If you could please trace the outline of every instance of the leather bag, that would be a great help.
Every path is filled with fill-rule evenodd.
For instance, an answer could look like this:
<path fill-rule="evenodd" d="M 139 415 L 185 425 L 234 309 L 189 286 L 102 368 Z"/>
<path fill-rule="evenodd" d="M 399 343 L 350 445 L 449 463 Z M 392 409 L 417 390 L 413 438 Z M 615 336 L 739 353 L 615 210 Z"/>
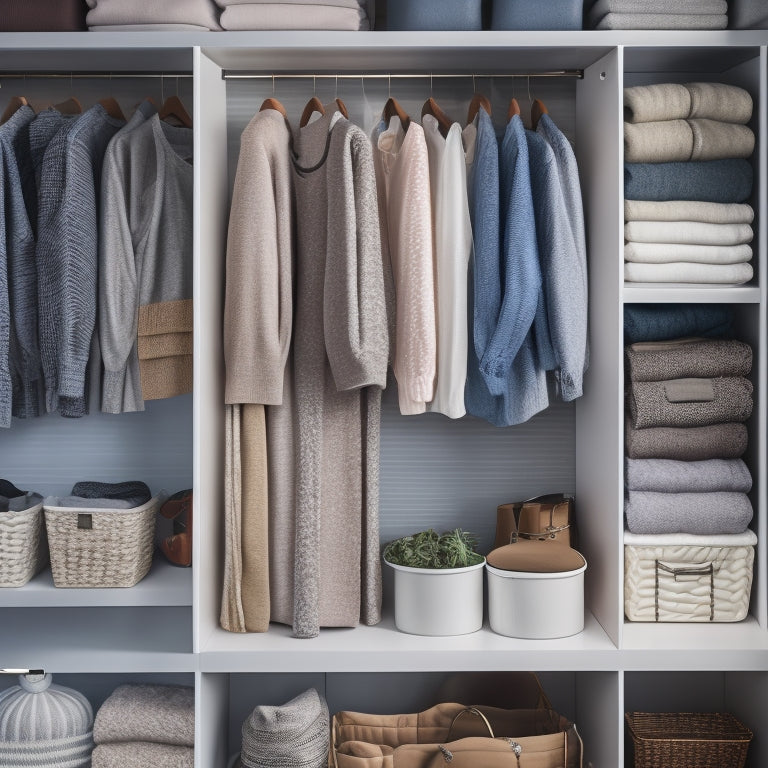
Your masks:
<path fill-rule="evenodd" d="M 520 539 L 550 539 L 574 548 L 577 547 L 574 506 L 574 498 L 565 494 L 548 494 L 520 502 L 498 505 L 497 510 L 497 522 L 494 549 L 512 543 Z"/>
<path fill-rule="evenodd" d="M 419 713 L 404 715 L 371 715 L 346 711 L 337 713 L 332 720 L 332 744 L 330 765 L 334 768 L 583 768 L 583 745 L 575 725 L 551 709 L 504 709 L 484 706 L 470 707 L 457 703 L 443 703 Z"/>

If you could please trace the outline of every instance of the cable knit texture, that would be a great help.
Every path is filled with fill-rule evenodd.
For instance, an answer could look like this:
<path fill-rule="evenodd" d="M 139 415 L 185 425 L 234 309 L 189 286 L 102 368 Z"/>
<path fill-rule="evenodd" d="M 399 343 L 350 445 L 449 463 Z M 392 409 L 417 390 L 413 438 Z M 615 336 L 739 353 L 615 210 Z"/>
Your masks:
<path fill-rule="evenodd" d="M 124 742 L 149 742 L 187 747 L 194 747 L 194 688 L 185 686 L 142 684 L 124 684 L 115 689 L 98 710 L 94 724 L 94 740 L 96 744 L 110 744 Z"/>
<path fill-rule="evenodd" d="M 634 429 L 628 419 L 625 429 L 627 455 L 634 459 L 644 459 L 657 458 L 687 461 L 696 461 L 720 458 L 737 458 L 743 455 L 748 445 L 748 433 L 746 425 L 742 423 L 723 423 L 701 427 L 682 428 L 668 427 Z"/>

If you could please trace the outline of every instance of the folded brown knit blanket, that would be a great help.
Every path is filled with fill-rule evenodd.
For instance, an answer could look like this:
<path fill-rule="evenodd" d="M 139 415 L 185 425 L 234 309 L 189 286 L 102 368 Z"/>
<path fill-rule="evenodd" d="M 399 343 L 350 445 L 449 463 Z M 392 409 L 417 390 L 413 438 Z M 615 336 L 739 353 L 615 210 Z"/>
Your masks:
<path fill-rule="evenodd" d="M 97 745 L 92 755 L 91 768 L 194 768 L 194 751 L 192 747 L 185 747 L 173 745 L 144 742 L 129 742 Z"/>
<path fill-rule="evenodd" d="M 705 378 L 745 376 L 750 373 L 752 366 L 752 351 L 750 346 L 740 341 L 716 339 L 676 339 L 665 341 L 640 342 L 628 346 L 626 351 L 631 381 L 657 381 L 686 378 Z"/>
<path fill-rule="evenodd" d="M 724 377 L 709 379 L 678 379 L 667 381 L 633 382 L 629 400 L 633 426 L 638 429 L 666 426 L 677 427 L 695 427 L 728 422 L 743 422 L 751 415 L 753 404 L 752 396 L 753 386 L 748 379 L 741 377 Z"/>
<path fill-rule="evenodd" d="M 172 685 L 127 684 L 118 687 L 108 698 L 97 712 L 94 724 L 94 740 L 96 744 L 111 744 L 121 742 L 152 742 L 156 744 L 174 745 L 188 747 L 194 747 L 194 688 Z M 167 765 L 161 761 L 155 765 Z"/>
<path fill-rule="evenodd" d="M 625 438 L 627 454 L 630 458 L 637 459 L 660 458 L 687 461 L 696 461 L 717 458 L 737 458 L 743 455 L 748 445 L 748 433 L 746 425 L 742 423 L 728 423 L 699 427 L 682 428 L 678 427 L 663 427 L 640 429 L 633 428 L 628 418 L 625 427 Z"/>

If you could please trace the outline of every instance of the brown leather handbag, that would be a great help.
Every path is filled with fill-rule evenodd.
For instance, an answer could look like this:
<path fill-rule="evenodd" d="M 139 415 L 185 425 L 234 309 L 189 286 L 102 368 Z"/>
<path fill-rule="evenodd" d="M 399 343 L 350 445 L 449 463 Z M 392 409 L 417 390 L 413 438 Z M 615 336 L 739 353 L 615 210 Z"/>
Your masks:
<path fill-rule="evenodd" d="M 574 548 L 577 546 L 573 497 L 565 494 L 550 494 L 533 498 L 526 501 L 499 505 L 497 509 L 497 522 L 494 549 L 509 544 L 518 538 L 531 539 L 550 539 Z"/>

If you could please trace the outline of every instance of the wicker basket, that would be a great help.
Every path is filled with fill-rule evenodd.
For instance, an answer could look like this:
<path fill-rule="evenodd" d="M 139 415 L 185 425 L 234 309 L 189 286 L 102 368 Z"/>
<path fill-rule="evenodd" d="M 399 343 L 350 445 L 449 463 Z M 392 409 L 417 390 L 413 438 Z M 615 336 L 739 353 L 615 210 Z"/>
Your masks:
<path fill-rule="evenodd" d="M 42 497 L 36 494 L 31 495 L 32 506 L 24 510 L 0 512 L 0 587 L 19 587 L 24 585 L 48 563 L 48 551 L 43 523 L 43 508 Z"/>
<path fill-rule="evenodd" d="M 155 526 L 158 509 L 166 496 L 162 492 L 141 506 L 129 509 L 68 508 L 45 505 L 44 510 L 49 543 L 53 580 L 56 587 L 79 588 L 133 587 L 149 572 L 153 558 Z"/>
<path fill-rule="evenodd" d="M 625 716 L 634 743 L 636 768 L 743 768 L 753 733 L 728 713 L 650 713 L 628 712 Z"/>

